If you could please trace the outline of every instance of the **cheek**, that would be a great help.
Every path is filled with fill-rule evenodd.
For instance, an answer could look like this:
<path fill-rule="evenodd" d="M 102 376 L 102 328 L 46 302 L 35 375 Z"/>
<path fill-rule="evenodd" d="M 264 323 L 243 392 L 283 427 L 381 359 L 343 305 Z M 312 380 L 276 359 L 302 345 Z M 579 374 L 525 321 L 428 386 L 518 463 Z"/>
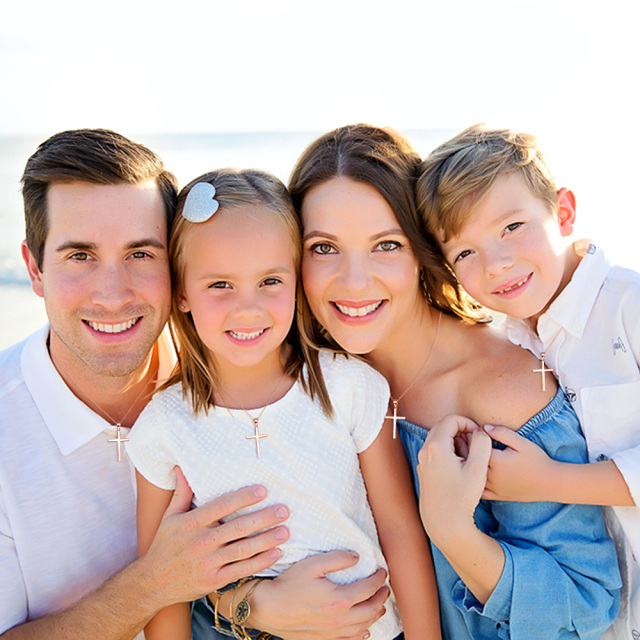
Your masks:
<path fill-rule="evenodd" d="M 320 305 L 320 301 L 326 289 L 328 283 L 328 279 L 318 265 L 309 260 L 304 260 L 302 264 L 302 282 L 304 292 L 310 306 L 315 314 L 315 308 Z"/>

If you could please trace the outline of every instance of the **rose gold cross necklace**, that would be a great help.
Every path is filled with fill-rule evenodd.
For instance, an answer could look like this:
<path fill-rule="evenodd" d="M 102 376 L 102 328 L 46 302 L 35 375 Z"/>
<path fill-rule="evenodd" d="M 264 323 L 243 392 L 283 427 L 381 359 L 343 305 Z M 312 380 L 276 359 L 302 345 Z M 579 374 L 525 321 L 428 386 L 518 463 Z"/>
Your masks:
<path fill-rule="evenodd" d="M 385 416 L 385 419 L 389 419 L 393 421 L 393 439 L 396 439 L 397 427 L 397 421 L 406 418 L 402 416 L 397 415 L 397 408 L 400 401 L 413 386 L 422 375 L 430 359 L 435 346 L 440 326 L 442 315 L 441 310 L 439 313 L 437 327 L 430 347 L 426 358 L 422 366 L 407 388 L 404 391 L 397 399 L 390 397 L 390 400 L 393 406 L 393 415 L 389 415 Z"/>
<path fill-rule="evenodd" d="M 286 374 L 277 384 L 270 395 L 266 403 L 262 408 L 257 417 L 253 417 L 249 412 L 249 411 L 239 406 L 236 406 L 251 418 L 254 424 L 254 434 L 246 436 L 246 439 L 254 439 L 256 444 L 256 450 L 257 458 L 261 458 L 260 447 L 260 438 L 268 438 L 268 434 L 260 433 L 259 430 L 259 422 L 264 412 L 271 402 L 281 384 L 282 380 L 286 378 Z M 228 397 L 235 405 L 239 405 L 226 390 L 225 392 L 221 392 L 221 395 Z M 226 407 L 227 410 L 232 417 L 232 415 L 228 407 Z"/>
<path fill-rule="evenodd" d="M 151 384 L 154 380 L 152 377 L 143 387 L 125 413 L 120 421 L 115 420 L 108 412 L 91 399 L 88 400 L 98 409 L 98 412 L 106 416 L 112 425 L 116 427 L 116 437 L 108 439 L 108 442 L 112 442 L 117 444 L 117 460 L 120 462 L 122 458 L 121 444 L 130 440 L 126 437 L 121 437 L 121 429 L 127 417 L 133 408 L 140 399 L 151 381 Z"/>
<path fill-rule="evenodd" d="M 540 356 L 541 362 L 541 368 L 532 370 L 532 372 L 541 373 L 542 391 L 545 392 L 546 390 L 545 377 L 546 379 L 545 372 L 553 372 L 553 369 L 549 368 L 545 368 L 545 355 L 557 338 L 562 330 L 562 326 L 558 331 L 549 345 L 545 350 L 541 352 Z"/>

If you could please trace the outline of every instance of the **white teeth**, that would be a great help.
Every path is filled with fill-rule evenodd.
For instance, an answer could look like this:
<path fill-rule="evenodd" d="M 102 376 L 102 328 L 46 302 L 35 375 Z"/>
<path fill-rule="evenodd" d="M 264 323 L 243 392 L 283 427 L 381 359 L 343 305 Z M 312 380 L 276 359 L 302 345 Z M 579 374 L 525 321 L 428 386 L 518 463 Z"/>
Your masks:
<path fill-rule="evenodd" d="M 517 288 L 525 283 L 529 278 L 529 276 L 526 276 L 525 278 L 513 285 L 501 290 L 497 292 L 499 293 L 505 293 Z"/>
<path fill-rule="evenodd" d="M 264 329 L 249 333 L 245 333 L 233 331 L 228 332 L 236 339 L 241 340 L 251 340 L 256 338 L 260 336 L 267 329 Z"/>
<path fill-rule="evenodd" d="M 135 324 L 136 324 L 139 318 L 135 318 L 123 323 L 111 324 L 98 323 L 90 321 L 86 321 L 93 330 L 104 333 L 114 334 L 123 332 L 131 328 Z"/>
<path fill-rule="evenodd" d="M 342 305 L 336 302 L 335 304 L 338 309 L 342 313 L 351 317 L 363 317 L 371 313 L 381 306 L 382 300 L 377 302 L 363 307 L 356 308 Z"/>

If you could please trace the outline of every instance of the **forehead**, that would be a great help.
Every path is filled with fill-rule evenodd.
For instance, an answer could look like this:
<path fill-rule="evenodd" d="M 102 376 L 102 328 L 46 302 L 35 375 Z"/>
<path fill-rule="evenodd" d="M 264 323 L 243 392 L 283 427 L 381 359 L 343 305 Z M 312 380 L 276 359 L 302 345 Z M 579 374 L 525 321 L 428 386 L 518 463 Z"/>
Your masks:
<path fill-rule="evenodd" d="M 225 269 L 238 268 L 248 269 L 257 264 L 283 262 L 295 259 L 299 237 L 297 233 L 295 238 L 282 216 L 261 205 L 249 205 L 231 208 L 224 208 L 215 213 L 211 219 L 203 223 L 189 224 L 184 241 L 183 259 L 187 265 L 200 266 L 215 265 Z"/>
<path fill-rule="evenodd" d="M 337 229 L 343 228 L 353 230 L 360 229 L 369 231 L 378 226 L 397 226 L 397 220 L 393 210 L 386 200 L 375 188 L 368 184 L 354 181 L 344 177 L 337 177 L 315 187 L 308 192 L 304 198 L 302 206 L 302 217 L 305 228 L 305 234 L 312 229 L 325 230 L 329 227 Z"/>
<path fill-rule="evenodd" d="M 125 243 L 148 237 L 167 243 L 167 229 L 164 203 L 156 181 L 152 179 L 136 184 L 99 185 L 81 181 L 54 183 L 49 186 L 47 193 L 47 217 L 48 229 L 47 242 L 54 239 L 58 240 L 63 236 L 83 242 L 104 243 L 109 239 Z"/>

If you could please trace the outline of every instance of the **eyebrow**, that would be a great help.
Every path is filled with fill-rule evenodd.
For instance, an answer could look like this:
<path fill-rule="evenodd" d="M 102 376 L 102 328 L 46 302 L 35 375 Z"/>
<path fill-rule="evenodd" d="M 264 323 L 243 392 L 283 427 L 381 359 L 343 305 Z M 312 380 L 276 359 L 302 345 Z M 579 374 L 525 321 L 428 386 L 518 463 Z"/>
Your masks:
<path fill-rule="evenodd" d="M 56 248 L 56 252 L 62 252 L 70 249 L 81 250 L 95 250 L 99 247 L 96 243 L 71 240 L 64 242 Z M 133 249 L 137 249 L 145 247 L 153 247 L 159 249 L 166 249 L 166 245 L 156 238 L 146 238 L 130 242 L 125 248 L 128 250 Z"/>
<path fill-rule="evenodd" d="M 306 242 L 309 238 L 316 237 L 320 237 L 336 241 L 340 238 L 339 237 L 329 233 L 316 230 L 313 230 L 303 235 L 303 242 Z M 390 228 L 382 231 L 372 236 L 371 235 L 371 240 L 376 240 L 382 237 L 390 235 L 401 235 L 406 237 L 405 232 L 400 228 Z"/>

